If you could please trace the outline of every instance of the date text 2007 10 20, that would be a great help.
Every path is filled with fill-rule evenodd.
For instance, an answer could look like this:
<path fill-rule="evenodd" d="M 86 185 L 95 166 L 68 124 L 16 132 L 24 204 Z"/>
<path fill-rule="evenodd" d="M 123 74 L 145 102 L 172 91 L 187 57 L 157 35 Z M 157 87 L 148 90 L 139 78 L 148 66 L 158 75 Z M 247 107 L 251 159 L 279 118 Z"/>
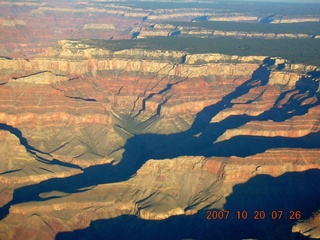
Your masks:
<path fill-rule="evenodd" d="M 235 216 L 230 216 L 230 211 L 226 210 L 211 210 L 213 211 L 208 210 L 207 212 L 206 219 L 209 220 L 220 220 L 232 218 L 233 219 L 245 220 L 247 219 L 262 220 L 268 218 L 274 220 L 285 219 L 293 220 L 297 220 L 301 219 L 301 211 L 297 210 L 293 211 L 293 210 L 287 212 L 280 210 L 275 210 L 270 212 L 269 215 L 264 211 L 262 210 L 257 210 L 252 213 L 254 214 L 249 214 L 248 211 L 242 210 L 244 211 L 237 211 Z"/>

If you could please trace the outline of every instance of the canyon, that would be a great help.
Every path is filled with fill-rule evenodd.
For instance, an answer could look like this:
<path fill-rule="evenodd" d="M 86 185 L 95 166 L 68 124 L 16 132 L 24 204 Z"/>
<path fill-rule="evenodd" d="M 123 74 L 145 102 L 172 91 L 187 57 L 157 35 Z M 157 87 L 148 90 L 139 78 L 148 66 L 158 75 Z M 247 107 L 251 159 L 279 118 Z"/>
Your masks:
<path fill-rule="evenodd" d="M 253 10 L 261 8 L 259 4 L 242 9 L 220 3 L 184 3 L 183 8 L 177 3 L 172 3 L 169 8 L 161 3 L 150 2 L 140 3 L 93 1 L 48 2 L 36 1 L 0 2 L 0 234 L 0 239 L 160 239 L 159 231 L 168 239 L 319 239 L 320 177 L 320 71 L 318 60 L 305 52 L 303 47 L 316 50 L 320 33 L 315 30 L 319 14 L 282 15 L 281 11 L 271 15 L 271 7 L 254 15 Z M 212 45 L 218 44 L 220 38 L 227 43 L 228 36 L 237 40 L 252 39 L 259 44 L 252 54 L 245 50 L 242 55 L 232 51 L 203 49 L 201 39 L 210 40 Z M 261 54 L 265 42 L 259 43 L 259 39 L 276 41 L 295 39 L 298 47 L 287 60 L 283 55 Z M 296 32 L 297 25 L 284 32 L 280 25 L 285 22 L 292 24 L 310 22 L 310 29 Z M 266 27 L 261 32 L 240 30 L 249 27 L 255 28 L 266 20 L 267 26 L 279 24 L 280 28 Z M 229 27 L 228 21 L 244 23 L 236 32 Z M 299 61 L 298 54 L 303 55 L 309 61 Z M 305 4 L 302 10 L 319 7 Z M 224 214 L 222 218 L 213 218 L 216 212 Z M 187 40 L 197 41 L 193 46 Z"/>
<path fill-rule="evenodd" d="M 105 48 L 97 48 L 95 44 L 72 40 L 63 40 L 55 47 L 30 59 L 0 59 L 2 76 L 0 89 L 2 156 L 0 179 L 2 183 L 1 195 L 2 217 L 6 216 L 0 223 L 1 229 L 5 229 L 0 238 L 19 239 L 25 236 L 54 238 L 56 234 L 88 227 L 93 220 L 115 218 L 124 215 L 135 215 L 142 219 L 155 220 L 166 219 L 171 216 L 193 215 L 205 208 L 223 209 L 235 185 L 246 183 L 253 177 L 267 174 L 275 178 L 289 172 L 302 172 L 320 167 L 319 156 L 319 70 L 316 66 L 290 63 L 284 59 L 261 56 L 231 56 L 220 54 L 190 54 L 186 52 L 153 51 L 137 49 L 115 51 Z M 100 172 L 101 177 L 93 177 L 94 172 Z M 255 141 L 262 144 L 250 148 Z M 45 229 L 39 233 L 34 226 Z"/>

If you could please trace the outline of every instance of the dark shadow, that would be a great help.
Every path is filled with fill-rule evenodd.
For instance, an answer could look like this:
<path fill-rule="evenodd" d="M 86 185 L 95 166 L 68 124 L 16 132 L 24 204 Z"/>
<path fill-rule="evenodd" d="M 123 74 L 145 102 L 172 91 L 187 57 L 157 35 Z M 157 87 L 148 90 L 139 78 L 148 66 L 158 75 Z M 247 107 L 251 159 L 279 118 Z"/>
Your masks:
<path fill-rule="evenodd" d="M 133 32 L 132 35 L 131 39 L 132 38 L 133 39 L 137 38 L 140 34 L 140 32 Z"/>
<path fill-rule="evenodd" d="M 97 102 L 96 99 L 88 98 L 77 97 L 69 96 L 65 95 L 65 97 L 73 99 L 85 101 L 90 102 Z"/>
<path fill-rule="evenodd" d="M 18 172 L 22 169 L 14 169 L 16 170 L 11 170 L 0 173 L 0 177 L 2 175 L 10 174 L 11 173 Z"/>
<path fill-rule="evenodd" d="M 27 139 L 22 136 L 22 132 L 19 129 L 15 128 L 12 126 L 2 123 L 0 123 L 0 130 L 3 130 L 8 131 L 12 134 L 16 136 L 20 141 L 21 145 L 22 145 L 26 148 L 28 152 L 33 151 L 37 150 L 36 149 L 29 145 Z"/>
<path fill-rule="evenodd" d="M 5 56 L 0 56 L 0 58 L 3 58 L 7 60 L 13 60 L 13 58 Z"/>
<path fill-rule="evenodd" d="M 181 57 L 181 61 L 180 64 L 184 64 L 186 60 L 187 56 L 187 54 L 185 54 Z"/>
<path fill-rule="evenodd" d="M 175 37 L 173 36 L 179 36 L 181 34 L 181 30 L 177 30 L 176 31 L 172 31 L 170 34 L 169 32 L 169 36 Z"/>
<path fill-rule="evenodd" d="M 51 72 L 49 71 L 41 71 L 39 72 L 38 72 L 31 74 L 23 76 L 15 77 L 11 78 L 14 80 L 18 80 L 17 81 L 23 78 L 25 78 L 38 75 L 42 73 L 50 72 L 49 73 Z"/>
<path fill-rule="evenodd" d="M 269 24 L 275 19 L 272 17 L 276 16 L 276 14 L 272 14 L 272 15 L 267 16 L 263 18 L 259 21 L 259 23 L 264 24 Z"/>
<path fill-rule="evenodd" d="M 209 17 L 207 16 L 200 16 L 202 17 L 197 17 L 191 20 L 191 22 L 195 22 L 208 21 Z"/>
<path fill-rule="evenodd" d="M 278 64 L 277 70 L 283 70 L 285 67 L 285 63 L 281 63 L 283 64 Z"/>
<path fill-rule="evenodd" d="M 292 227 L 297 221 L 297 211 L 301 212 L 301 220 L 306 219 L 319 208 L 320 202 L 320 188 L 317 186 L 320 181 L 320 169 L 296 173 L 286 173 L 276 178 L 266 175 L 259 175 L 250 179 L 247 183 L 236 185 L 233 189 L 233 193 L 228 197 L 224 209 L 230 211 L 228 219 L 219 220 L 207 219 L 208 214 L 206 210 L 201 211 L 194 215 L 190 216 L 177 216 L 171 217 L 165 220 L 155 221 L 142 220 L 135 216 L 121 216 L 113 219 L 92 221 L 88 228 L 71 232 L 60 233 L 56 236 L 56 240 L 95 239 L 200 239 L 238 240 L 242 239 L 277 240 L 286 240 L 311 239 L 298 233 L 292 233 Z M 259 217 L 255 219 L 255 211 L 263 212 L 266 214 L 265 218 Z M 278 215 L 272 219 L 272 211 L 283 211 L 282 218 Z M 248 216 L 245 220 L 241 216 L 244 211 L 248 212 Z M 289 219 L 292 214 L 294 219 Z M 241 211 L 240 217 L 238 212 Z"/>
<path fill-rule="evenodd" d="M 38 155 L 40 153 L 50 155 L 37 149 L 29 145 L 29 144 L 26 138 L 22 136 L 22 132 L 18 129 L 10 125 L 4 124 L 5 123 L 0 123 L 0 130 L 4 130 L 9 132 L 17 137 L 22 145 L 26 148 L 27 152 L 34 156 L 37 161 L 48 164 L 54 164 L 66 167 L 76 168 L 78 169 L 80 168 L 76 165 L 68 163 L 63 162 L 56 159 L 48 160 Z"/>

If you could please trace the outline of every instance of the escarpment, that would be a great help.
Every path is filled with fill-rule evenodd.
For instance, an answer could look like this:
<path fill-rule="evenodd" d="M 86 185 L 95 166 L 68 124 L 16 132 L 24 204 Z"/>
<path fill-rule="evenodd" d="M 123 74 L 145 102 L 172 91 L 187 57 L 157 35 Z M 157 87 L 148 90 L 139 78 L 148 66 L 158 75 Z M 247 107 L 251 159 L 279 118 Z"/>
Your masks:
<path fill-rule="evenodd" d="M 162 220 L 174 216 L 199 216 L 207 209 L 227 209 L 243 184 L 253 184 L 255 190 L 259 190 L 255 181 L 265 177 L 267 188 L 301 176 L 313 174 L 314 169 L 319 169 L 319 68 L 315 66 L 293 63 L 281 58 L 264 56 L 243 56 L 212 53 L 192 54 L 186 51 L 147 50 L 142 48 L 113 49 L 102 42 L 70 40 L 63 40 L 55 47 L 30 59 L 14 58 L 0 58 L 0 101 L 0 178 L 2 199 L 0 229 L 9 229 L 0 233 L 0 238 L 10 239 L 16 236 L 30 235 L 34 237 L 35 228 L 39 228 L 38 236 L 53 239 L 61 233 L 89 227 L 90 222 L 101 219 L 117 219 L 125 215 L 133 215 L 145 220 Z M 281 193 L 285 184 L 273 189 Z M 290 205 L 297 207 L 298 203 L 291 199 Z"/>
<path fill-rule="evenodd" d="M 204 38 L 221 37 L 247 38 L 273 39 L 302 39 L 319 38 L 319 35 L 310 34 L 302 33 L 278 33 L 270 31 L 271 32 L 246 31 L 228 31 L 210 28 L 200 27 L 173 26 L 169 27 L 165 25 L 162 27 L 159 23 L 154 25 L 148 26 L 138 29 L 133 29 L 132 32 L 139 32 L 138 38 L 143 38 L 159 36 L 173 36 L 177 35 L 186 37 L 189 36 Z M 231 21 L 229 22 L 238 21 L 245 21 L 244 19 L 230 18 L 216 18 L 211 21 Z M 250 20 L 256 20 L 255 18 Z M 154 26 L 160 26 L 156 28 Z"/>

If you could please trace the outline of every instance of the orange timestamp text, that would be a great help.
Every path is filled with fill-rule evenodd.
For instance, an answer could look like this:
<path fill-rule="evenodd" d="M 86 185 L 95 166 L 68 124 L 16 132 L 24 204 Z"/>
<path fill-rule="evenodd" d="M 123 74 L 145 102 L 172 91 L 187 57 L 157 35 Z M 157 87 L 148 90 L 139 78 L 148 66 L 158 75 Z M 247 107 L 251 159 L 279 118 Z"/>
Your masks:
<path fill-rule="evenodd" d="M 252 211 L 240 210 L 233 212 L 231 212 L 227 210 L 207 210 L 206 219 L 209 220 L 221 220 L 228 219 L 245 220 L 249 219 L 258 220 L 270 219 L 275 220 L 285 219 L 292 220 L 297 220 L 301 219 L 301 211 L 299 210 L 292 210 L 288 211 L 278 210 L 269 211 L 259 210 Z"/>

